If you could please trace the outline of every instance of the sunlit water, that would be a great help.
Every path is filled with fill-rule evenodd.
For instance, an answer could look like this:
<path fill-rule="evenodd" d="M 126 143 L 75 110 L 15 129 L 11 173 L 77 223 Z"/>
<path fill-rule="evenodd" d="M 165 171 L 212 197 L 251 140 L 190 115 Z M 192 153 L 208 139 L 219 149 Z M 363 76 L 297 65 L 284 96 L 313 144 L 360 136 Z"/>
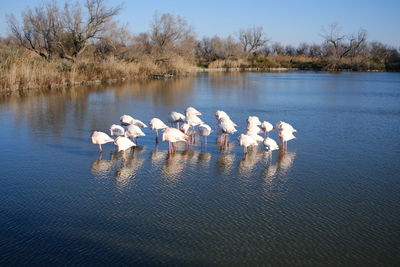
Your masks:
<path fill-rule="evenodd" d="M 0 238 L 0 263 L 10 265 L 166 265 L 394 265 L 399 263 L 400 229 L 400 74 L 384 73 L 293 73 L 200 74 L 196 77 L 165 81 L 133 82 L 125 84 L 86 88 L 77 88 L 1 96 L 0 101 Z M 232 137 L 230 148 L 222 153 L 216 143 L 216 132 L 209 137 L 207 148 L 198 141 L 187 149 L 181 145 L 175 155 L 167 156 L 167 143 L 155 145 L 153 132 L 145 128 L 147 136 L 139 139 L 139 146 L 125 154 L 116 152 L 113 144 L 105 145 L 101 158 L 97 146 L 91 144 L 89 137 L 93 130 L 108 131 L 110 125 L 118 122 L 119 116 L 126 113 L 146 122 L 155 117 L 166 120 L 169 111 L 182 111 L 192 105 L 203 113 L 202 119 L 215 128 L 214 111 L 224 109 L 239 126 L 239 132 Z M 253 114 L 274 123 L 281 119 L 295 125 L 297 139 L 289 142 L 287 153 L 277 152 L 267 153 L 261 146 L 244 158 L 236 137 L 245 129 L 246 117 Z"/>

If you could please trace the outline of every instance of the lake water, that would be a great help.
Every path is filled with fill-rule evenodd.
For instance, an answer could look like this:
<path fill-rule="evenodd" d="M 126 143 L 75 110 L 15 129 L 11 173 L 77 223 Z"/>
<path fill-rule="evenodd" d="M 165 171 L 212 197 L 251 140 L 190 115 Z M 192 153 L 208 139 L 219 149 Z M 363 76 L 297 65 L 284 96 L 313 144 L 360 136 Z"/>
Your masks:
<path fill-rule="evenodd" d="M 400 260 L 400 73 L 338 73 L 293 72 L 289 73 L 217 73 L 166 81 L 132 82 L 124 84 L 46 91 L 34 91 L 0 97 L 0 265 L 239 265 L 325 265 L 397 265 Z M 147 136 L 139 139 L 139 146 L 124 154 L 115 152 L 114 144 L 106 144 L 100 159 L 98 146 L 91 144 L 90 135 L 93 130 L 108 132 L 110 125 L 119 122 L 119 116 L 126 113 L 147 123 L 154 116 L 166 121 L 168 112 L 173 110 L 183 112 L 188 105 L 201 111 L 203 120 L 215 128 L 214 111 L 224 109 L 239 126 L 228 150 L 222 152 L 216 144 L 216 132 L 209 137 L 207 148 L 198 142 L 187 149 L 180 147 L 175 155 L 167 156 L 168 143 L 154 144 L 155 133 L 145 128 Z M 261 146 L 244 157 L 241 147 L 237 143 L 237 136 L 244 130 L 248 115 L 259 116 L 261 120 L 290 122 L 297 130 L 296 139 L 289 142 L 287 152 L 267 153 Z M 272 138 L 277 139 L 277 133 L 271 133 Z"/>

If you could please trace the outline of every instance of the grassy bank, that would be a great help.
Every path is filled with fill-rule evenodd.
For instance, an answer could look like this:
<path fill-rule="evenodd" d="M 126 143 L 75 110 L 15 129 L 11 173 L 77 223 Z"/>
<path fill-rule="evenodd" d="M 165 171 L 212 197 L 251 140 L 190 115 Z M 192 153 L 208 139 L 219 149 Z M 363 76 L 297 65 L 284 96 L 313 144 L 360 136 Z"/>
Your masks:
<path fill-rule="evenodd" d="M 226 60 L 215 60 L 211 62 L 201 63 L 190 62 L 177 55 L 171 56 L 163 60 L 155 59 L 150 56 L 144 56 L 139 59 L 133 60 L 119 59 L 113 56 L 103 57 L 97 57 L 93 54 L 80 58 L 73 62 L 68 60 L 58 58 L 51 61 L 47 61 L 31 52 L 20 48 L 7 46 L 0 46 L 0 91 L 12 91 L 39 88 L 47 88 L 67 86 L 89 83 L 108 82 L 118 80 L 150 79 L 154 78 L 184 75 L 198 71 L 222 71 L 226 70 L 235 71 L 261 71 L 281 71 L 293 69 L 306 70 L 329 70 L 333 62 L 321 57 L 279 55 L 275 56 L 257 55 L 246 59 Z M 363 59 L 343 59 L 337 69 L 361 71 L 385 71 L 387 67 L 383 62 L 374 62 Z"/>
<path fill-rule="evenodd" d="M 18 49 L 11 49 L 7 47 L 3 47 L 0 51 L 0 91 L 12 91 L 39 88 L 47 88 L 80 84 L 95 82 L 104 82 L 112 80 L 137 79 L 147 79 L 151 78 L 155 75 L 184 75 L 189 71 L 192 65 L 186 62 L 181 57 L 175 57 L 165 61 L 156 61 L 149 57 L 134 61 L 129 62 L 124 60 L 119 60 L 113 57 L 103 58 L 98 58 L 90 57 L 79 59 L 74 62 L 60 59 L 53 60 L 49 62 L 29 52 Z"/>

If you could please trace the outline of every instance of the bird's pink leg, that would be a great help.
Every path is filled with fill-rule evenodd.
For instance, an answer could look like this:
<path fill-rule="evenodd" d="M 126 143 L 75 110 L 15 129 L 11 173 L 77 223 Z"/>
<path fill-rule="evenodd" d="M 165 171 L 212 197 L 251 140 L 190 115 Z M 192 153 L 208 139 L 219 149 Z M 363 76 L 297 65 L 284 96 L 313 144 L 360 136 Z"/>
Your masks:
<path fill-rule="evenodd" d="M 100 154 L 102 151 L 102 145 L 100 143 L 99 146 Z"/>

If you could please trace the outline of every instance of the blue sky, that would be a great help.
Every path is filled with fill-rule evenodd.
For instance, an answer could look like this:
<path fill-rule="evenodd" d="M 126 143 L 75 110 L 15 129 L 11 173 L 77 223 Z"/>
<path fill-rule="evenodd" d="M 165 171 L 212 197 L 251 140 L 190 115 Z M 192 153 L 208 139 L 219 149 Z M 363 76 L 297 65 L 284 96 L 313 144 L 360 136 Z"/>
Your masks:
<path fill-rule="evenodd" d="M 400 1 L 394 0 L 364 0 L 346 0 L 327 1 L 307 0 L 302 1 L 286 0 L 277 1 L 259 0 L 236 1 L 220 0 L 205 0 L 201 1 L 173 0 L 164 1 L 160 0 L 140 1 L 134 0 L 130 1 L 108 0 L 109 5 L 124 3 L 124 8 L 118 18 L 122 23 L 128 23 L 130 29 L 135 33 L 145 31 L 149 29 L 150 22 L 155 12 L 164 13 L 170 13 L 184 17 L 194 29 L 198 37 L 219 35 L 224 36 L 236 34 L 240 28 L 245 28 L 253 25 L 262 26 L 268 37 L 273 42 L 279 42 L 285 44 L 297 45 L 302 42 L 317 43 L 323 42 L 319 34 L 322 28 L 334 22 L 340 23 L 344 33 L 356 33 L 360 27 L 368 30 L 368 40 L 376 40 L 400 48 Z M 12 1 L 0 0 L 0 34 L 4 36 L 7 32 L 7 27 L 5 15 L 11 13 L 18 15 L 27 7 L 40 5 L 43 1 L 31 0 L 16 0 Z"/>

